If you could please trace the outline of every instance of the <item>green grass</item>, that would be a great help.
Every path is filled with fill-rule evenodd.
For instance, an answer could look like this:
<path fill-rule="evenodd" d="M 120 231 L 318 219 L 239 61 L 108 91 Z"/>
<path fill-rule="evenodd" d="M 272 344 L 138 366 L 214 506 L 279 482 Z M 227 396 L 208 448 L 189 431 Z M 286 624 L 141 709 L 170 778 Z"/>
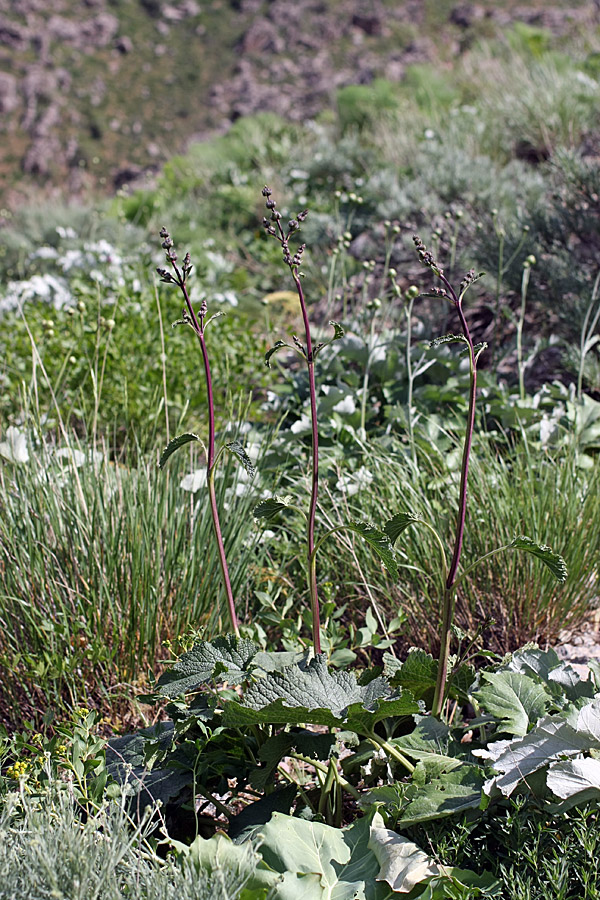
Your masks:
<path fill-rule="evenodd" d="M 7 717 L 34 716 L 56 702 L 76 703 L 79 698 L 110 705 L 129 695 L 128 682 L 142 683 L 168 653 L 161 642 L 175 639 L 191 628 L 215 632 L 222 628 L 219 566 L 204 489 L 194 495 L 180 487 L 183 476 L 203 465 L 193 454 L 159 472 L 156 453 L 138 454 L 136 464 L 112 462 L 107 447 L 93 458 L 88 445 L 73 442 L 60 448 L 61 456 L 43 441 L 33 441 L 30 434 L 30 462 L 1 467 L 0 474 L 3 514 L 0 520 L 0 666 L 4 673 L 3 708 Z M 227 503 L 231 512 L 222 520 L 234 591 L 242 611 L 249 599 L 248 569 L 261 564 L 252 514 L 256 494 L 243 488 L 241 497 L 234 496 L 238 473 L 231 460 L 225 463 L 219 489 L 220 503 Z"/>

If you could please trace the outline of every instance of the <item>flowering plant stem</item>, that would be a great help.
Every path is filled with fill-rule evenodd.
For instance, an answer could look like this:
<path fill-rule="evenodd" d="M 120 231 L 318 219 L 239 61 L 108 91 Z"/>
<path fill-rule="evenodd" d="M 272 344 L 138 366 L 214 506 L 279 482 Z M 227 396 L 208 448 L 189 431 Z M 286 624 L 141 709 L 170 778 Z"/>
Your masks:
<path fill-rule="evenodd" d="M 442 602 L 442 618 L 440 640 L 440 650 L 432 713 L 439 718 L 444 704 L 451 639 L 456 600 L 456 581 L 461 554 L 466 520 L 467 487 L 469 464 L 474 426 L 477 379 L 477 361 L 483 346 L 476 351 L 464 313 L 462 306 L 465 291 L 479 278 L 472 269 L 461 282 L 458 294 L 444 274 L 441 268 L 419 238 L 416 235 L 413 239 L 420 259 L 442 282 L 444 288 L 435 288 L 432 293 L 448 301 L 454 306 L 459 318 L 461 329 L 461 335 L 448 335 L 440 341 L 463 340 L 468 346 L 470 374 L 469 404 L 466 431 L 462 457 L 458 509 L 453 554 L 445 581 Z"/>
<path fill-rule="evenodd" d="M 299 224 L 306 218 L 307 212 L 302 212 L 288 223 L 288 232 L 284 232 L 281 222 L 281 215 L 276 208 L 276 203 L 271 197 L 272 192 L 266 185 L 262 192 L 266 200 L 267 209 L 271 212 L 270 219 L 264 218 L 263 224 L 268 233 L 279 241 L 282 247 L 284 261 L 289 267 L 299 299 L 305 334 L 305 348 L 294 336 L 294 341 L 297 350 L 306 361 L 308 373 L 311 417 L 311 459 L 312 463 L 311 494 L 307 527 L 307 545 L 308 579 L 312 619 L 313 642 L 315 654 L 321 654 L 320 623 L 320 609 L 317 583 L 315 541 L 315 524 L 318 494 L 319 462 L 318 427 L 315 376 L 315 359 L 306 304 L 299 270 L 305 245 L 301 245 L 292 258 L 289 248 L 289 237 L 298 230 Z"/>
<path fill-rule="evenodd" d="M 194 309 L 187 288 L 187 277 L 191 269 L 189 254 L 185 257 L 182 269 L 177 266 L 176 261 L 177 257 L 173 249 L 173 243 L 167 232 L 162 229 L 163 245 L 167 252 L 167 259 L 171 265 L 175 275 L 159 270 L 162 280 L 175 283 L 179 288 L 183 296 L 185 304 L 183 315 L 183 322 L 191 326 L 199 341 L 204 367 L 207 394 L 209 427 L 208 443 L 206 450 L 207 487 L 215 536 L 231 626 L 235 635 L 239 637 L 239 628 L 220 523 L 214 479 L 215 473 L 215 428 L 214 401 L 210 366 L 205 336 L 207 305 L 204 300 L 197 316 Z"/>

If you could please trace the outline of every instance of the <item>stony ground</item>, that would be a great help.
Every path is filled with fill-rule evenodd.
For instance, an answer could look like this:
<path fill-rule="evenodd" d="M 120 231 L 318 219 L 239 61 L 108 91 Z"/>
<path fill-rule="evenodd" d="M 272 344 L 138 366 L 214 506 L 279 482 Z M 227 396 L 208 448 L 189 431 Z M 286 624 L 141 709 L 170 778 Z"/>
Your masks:
<path fill-rule="evenodd" d="M 72 196 L 90 189 L 111 191 L 150 173 L 188 141 L 224 129 L 236 117 L 266 109 L 299 121 L 313 117 L 333 102 L 337 88 L 354 83 L 368 83 L 378 76 L 400 81 L 408 64 L 431 60 L 446 63 L 467 50 L 479 36 L 489 36 L 516 20 L 561 34 L 596 26 L 600 20 L 599 2 L 503 2 L 466 3 L 383 0 L 293 0 L 169 0 L 0 0 L 0 207 L 15 206 L 26 191 L 54 190 Z"/>

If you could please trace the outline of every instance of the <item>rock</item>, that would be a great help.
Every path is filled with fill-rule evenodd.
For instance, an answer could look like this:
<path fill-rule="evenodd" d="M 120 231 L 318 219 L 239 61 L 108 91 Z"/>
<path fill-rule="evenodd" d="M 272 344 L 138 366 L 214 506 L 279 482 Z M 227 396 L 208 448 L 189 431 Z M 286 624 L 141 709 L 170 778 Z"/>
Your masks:
<path fill-rule="evenodd" d="M 120 53 L 125 54 L 130 53 L 133 49 L 133 42 L 130 37 L 125 35 L 117 38 L 115 42 L 115 47 Z"/>
<path fill-rule="evenodd" d="M 0 114 L 8 114 L 16 110 L 19 105 L 19 98 L 17 90 L 17 78 L 7 72 L 0 71 Z"/>
<path fill-rule="evenodd" d="M 352 16 L 352 26 L 370 36 L 377 36 L 381 35 L 383 31 L 382 24 L 382 20 L 378 15 L 356 14 Z"/>
<path fill-rule="evenodd" d="M 268 20 L 261 17 L 254 21 L 245 33 L 240 42 L 239 48 L 242 53 L 248 54 L 279 53 L 283 51 L 285 43 L 275 26 Z"/>

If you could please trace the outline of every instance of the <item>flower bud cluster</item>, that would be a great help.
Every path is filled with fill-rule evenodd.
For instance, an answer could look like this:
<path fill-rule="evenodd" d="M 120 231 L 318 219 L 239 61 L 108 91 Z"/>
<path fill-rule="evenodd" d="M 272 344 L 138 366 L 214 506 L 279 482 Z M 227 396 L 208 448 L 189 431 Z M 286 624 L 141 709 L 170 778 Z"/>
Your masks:
<path fill-rule="evenodd" d="M 163 239 L 162 243 L 162 247 L 166 250 L 166 257 L 169 262 L 175 262 L 177 259 L 177 255 L 174 249 L 174 243 L 170 235 L 164 227 L 160 231 L 160 237 Z"/>
<path fill-rule="evenodd" d="M 460 294 L 464 293 L 469 286 L 479 277 L 476 273 L 474 269 L 470 269 L 467 273 L 462 280 L 460 284 Z"/>
<path fill-rule="evenodd" d="M 304 210 L 288 222 L 287 232 L 284 233 L 280 223 L 281 215 L 276 208 L 276 201 L 272 199 L 272 190 L 266 185 L 262 190 L 262 194 L 266 199 L 266 207 L 271 213 L 270 219 L 266 217 L 263 218 L 263 223 L 266 233 L 277 238 L 281 244 L 284 262 L 291 268 L 296 268 L 300 266 L 306 245 L 302 244 L 292 257 L 289 246 L 289 237 L 299 230 L 300 226 L 305 220 L 308 214 L 308 210 Z"/>
<path fill-rule="evenodd" d="M 439 273 L 443 271 L 434 258 L 432 253 L 428 250 L 418 235 L 413 235 L 413 242 L 422 263 L 427 267 Z"/>

